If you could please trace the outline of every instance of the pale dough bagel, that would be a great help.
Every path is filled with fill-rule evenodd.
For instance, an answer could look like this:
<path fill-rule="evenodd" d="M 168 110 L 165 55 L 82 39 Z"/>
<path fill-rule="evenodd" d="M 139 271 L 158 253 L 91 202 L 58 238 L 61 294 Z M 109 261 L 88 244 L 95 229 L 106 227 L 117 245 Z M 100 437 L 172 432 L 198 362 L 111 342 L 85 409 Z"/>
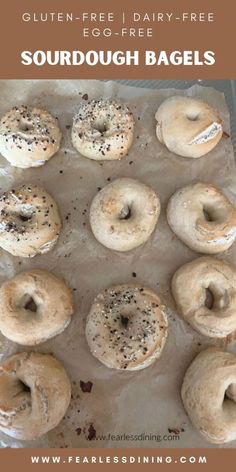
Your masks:
<path fill-rule="evenodd" d="M 73 302 L 72 293 L 63 280 L 44 270 L 36 269 L 20 273 L 11 279 L 6 281 L 0 288 L 0 330 L 4 336 L 16 343 L 31 346 L 44 342 L 60 333 L 67 327 L 70 322 L 73 311 Z"/>
<path fill-rule="evenodd" d="M 137 247 L 146 242 L 154 230 L 158 220 L 160 212 L 160 201 L 158 195 L 149 187 L 133 179 L 127 178 L 120 178 L 107 185 L 93 199 L 90 210 L 90 224 L 95 237 L 100 243 L 110 249 L 120 251 L 128 251 Z"/>
<path fill-rule="evenodd" d="M 156 132 L 158 140 L 168 148 L 172 152 L 183 157 L 196 158 L 201 157 L 209 152 L 217 145 L 221 138 L 223 133 L 222 123 L 217 110 L 209 106 L 206 102 L 193 98 L 181 96 L 174 96 L 165 100 L 158 109 L 155 116 L 157 123 Z"/>
<path fill-rule="evenodd" d="M 88 158 L 96 160 L 111 160 L 120 159 L 126 155 L 133 142 L 134 122 L 133 114 L 127 106 L 116 100 L 99 99 L 90 101 L 81 106 L 78 113 L 74 116 L 72 130 L 72 143 L 79 153 Z"/>
<path fill-rule="evenodd" d="M 51 196 L 42 188 L 32 185 L 24 185 L 17 189 L 7 192 L 0 196 L 0 247 L 15 256 L 24 257 L 33 257 L 38 254 L 44 254 L 53 248 L 57 241 L 61 227 L 61 222 L 59 213 L 55 202 Z"/>
<path fill-rule="evenodd" d="M 227 250 L 233 243 L 236 237 L 236 210 L 233 205 L 220 189 L 211 184 L 203 183 L 197 183 L 182 188 L 176 191 L 169 201 L 167 208 L 167 219 L 170 226 L 174 233 L 189 247 L 195 251 L 208 254 L 216 254 Z"/>
<path fill-rule="evenodd" d="M 36 167 L 41 166 L 53 156 L 59 150 L 62 135 L 58 125 L 58 120 L 45 110 L 23 106 L 15 107 L 6 113 L 2 118 L 0 122 L 0 152 L 13 166 L 21 168 Z"/>
<path fill-rule="evenodd" d="M 114 286 L 106 289 L 95 298 L 87 318 L 86 329 L 86 336 L 88 344 L 93 355 L 101 362 L 108 367 L 115 369 L 135 371 L 147 367 L 160 357 L 166 341 L 168 324 L 164 306 L 157 295 L 150 289 L 139 285 L 135 286 L 131 284 Z"/>
<path fill-rule="evenodd" d="M 32 440 L 41 436 L 57 426 L 62 419 L 69 405 L 71 397 L 71 386 L 70 381 L 62 364 L 51 355 L 44 354 L 33 352 L 23 352 L 12 356 L 4 361 L 0 366 L 0 430 L 6 434 L 12 437 L 23 440 Z"/>
<path fill-rule="evenodd" d="M 184 265 L 177 270 L 172 279 L 172 291 L 177 307 L 178 311 L 191 326 L 203 335 L 215 338 L 220 338 L 225 337 L 236 330 L 236 268 L 227 262 L 209 256 L 197 258 L 197 259 Z"/>
<path fill-rule="evenodd" d="M 198 355 L 187 370 L 184 379 L 181 392 L 183 403 L 191 422 L 208 441 L 214 444 L 222 444 L 236 440 L 236 357 L 229 353 L 221 351 L 216 348 L 209 348 Z"/>

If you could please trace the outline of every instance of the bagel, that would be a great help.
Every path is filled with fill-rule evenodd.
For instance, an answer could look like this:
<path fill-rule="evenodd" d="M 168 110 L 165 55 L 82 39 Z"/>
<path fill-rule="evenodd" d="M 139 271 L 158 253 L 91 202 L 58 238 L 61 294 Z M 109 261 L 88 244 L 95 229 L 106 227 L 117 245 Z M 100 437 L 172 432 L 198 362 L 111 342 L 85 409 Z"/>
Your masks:
<path fill-rule="evenodd" d="M 187 413 L 192 423 L 195 427 L 205 438 L 209 442 L 215 444 L 222 444 L 236 440 L 236 357 L 230 353 L 224 352 L 216 348 L 210 348 L 200 353 L 192 362 L 185 375 L 181 391 L 182 400 Z"/>
<path fill-rule="evenodd" d="M 62 364 L 51 355 L 44 354 L 33 352 L 21 352 L 5 360 L 0 366 L 0 430 L 6 434 L 17 439 L 24 440 L 34 440 L 56 427 L 62 419 L 69 405 L 71 397 L 71 385 L 68 377 Z"/>
<path fill-rule="evenodd" d="M 236 330 L 236 268 L 230 264 L 222 260 L 217 259 L 213 257 L 205 256 L 197 259 L 184 265 L 177 270 L 172 279 L 172 291 L 177 307 L 178 311 L 187 322 L 200 333 L 206 336 L 217 338 L 225 337 Z"/>
<path fill-rule="evenodd" d="M 89 347 L 93 355 L 101 362 L 109 368 L 133 371 L 142 369 L 150 365 L 161 356 L 166 341 L 168 325 L 166 313 L 165 312 L 166 308 L 162 303 L 159 298 L 151 289 L 137 285 L 118 285 L 106 289 L 95 298 L 87 318 L 86 327 L 86 336 Z"/>
<path fill-rule="evenodd" d="M 174 233 L 190 248 L 195 251 L 208 254 L 216 254 L 225 251 L 232 245 L 236 238 L 236 210 L 233 205 L 220 189 L 211 184 L 203 183 L 197 183 L 182 188 L 176 191 L 169 201 L 167 208 L 167 219 L 170 226 Z"/>
<path fill-rule="evenodd" d="M 158 140 L 168 148 L 172 152 L 180 156 L 191 158 L 200 158 L 209 152 L 217 145 L 221 138 L 223 133 L 222 123 L 218 111 L 211 107 L 204 101 L 193 98 L 181 96 L 174 96 L 167 99 L 161 104 L 156 113 L 155 117 L 157 121 L 156 132 Z"/>
<path fill-rule="evenodd" d="M 49 272 L 39 269 L 35 269 L 26 272 L 22 272 L 4 283 L 0 289 L 0 330 L 5 337 L 18 344 L 30 346 L 42 343 L 64 331 L 70 322 L 73 311 L 73 303 L 72 294 L 65 282 Z"/>
<path fill-rule="evenodd" d="M 157 223 L 160 212 L 160 201 L 158 195 L 149 187 L 133 179 L 125 178 L 120 178 L 110 183 L 95 196 L 90 207 L 90 222 L 91 228 L 96 239 L 107 248 L 118 251 L 128 251 L 137 247 L 145 243 L 153 232 Z"/>
<path fill-rule="evenodd" d="M 45 110 L 29 107 L 23 105 L 19 107 L 16 106 L 5 114 L 0 121 L 0 153 L 9 161 L 12 166 L 23 168 L 36 167 L 41 166 L 53 156 L 59 150 L 62 135 L 58 125 L 58 120 Z"/>
<path fill-rule="evenodd" d="M 114 160 L 123 158 L 127 153 L 133 142 L 134 122 L 133 115 L 129 108 L 120 102 L 115 100 L 101 99 L 90 101 L 80 106 L 79 111 L 73 118 L 72 135 L 72 141 L 73 145 L 79 153 L 88 158 L 95 160 Z"/>
<path fill-rule="evenodd" d="M 24 257 L 33 257 L 38 254 L 43 254 L 51 250 L 55 245 L 57 241 L 61 227 L 61 222 L 56 203 L 50 195 L 42 188 L 32 185 L 24 185 L 19 188 L 5 193 L 0 198 L 0 247 L 15 256 Z"/>

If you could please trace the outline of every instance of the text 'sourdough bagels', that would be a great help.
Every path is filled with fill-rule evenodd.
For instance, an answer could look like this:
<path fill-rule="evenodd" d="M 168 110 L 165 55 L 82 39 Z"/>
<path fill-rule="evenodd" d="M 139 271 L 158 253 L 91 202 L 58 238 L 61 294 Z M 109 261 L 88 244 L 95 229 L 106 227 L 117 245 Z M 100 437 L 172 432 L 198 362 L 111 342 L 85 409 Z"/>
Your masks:
<path fill-rule="evenodd" d="M 24 257 L 33 257 L 38 254 L 43 254 L 51 250 L 56 244 L 61 228 L 61 221 L 58 209 L 56 203 L 49 193 L 42 188 L 34 185 L 24 185 L 16 189 L 13 189 L 5 193 L 0 196 L 0 247 L 15 256 Z"/>
<path fill-rule="evenodd" d="M 133 142 L 134 124 L 133 114 L 128 107 L 119 101 L 106 99 L 99 99 L 89 101 L 81 105 L 77 114 L 74 116 L 72 130 L 72 142 L 75 148 L 85 157 L 95 160 L 113 160 L 123 158 L 127 153 Z"/>
<path fill-rule="evenodd" d="M 90 209 L 90 224 L 95 237 L 102 244 L 110 249 L 120 251 L 128 251 L 137 247 L 146 242 L 153 232 L 157 223 L 159 216 L 161 207 L 159 198 L 155 191 L 146 185 L 136 180 L 128 178 L 120 178 L 105 186 L 93 199 Z"/>
<path fill-rule="evenodd" d="M 172 279 L 172 293 L 176 302 L 178 313 L 195 329 L 203 335 L 215 338 L 220 338 L 225 337 L 236 330 L 236 268 L 228 262 L 209 256 L 205 256 L 196 259 L 185 264 L 176 271 Z"/>
<path fill-rule="evenodd" d="M 147 367 L 160 357 L 166 341 L 168 325 L 166 309 L 157 294 L 147 287 L 125 284 L 123 285 L 113 286 L 105 290 L 96 297 L 87 318 L 86 327 L 86 337 L 92 354 L 108 367 L 123 370 L 138 370 Z"/>
<path fill-rule="evenodd" d="M 201 253 L 214 254 L 226 251 L 234 242 L 236 238 L 236 209 L 220 188 L 208 183 L 196 183 L 182 188 L 176 191 L 169 200 L 167 208 L 167 219 L 170 226 L 174 233 L 189 247 L 193 250 Z"/>
<path fill-rule="evenodd" d="M 196 158 L 202 157 L 210 151 L 217 145 L 221 138 L 223 133 L 222 123 L 218 111 L 213 108 L 203 101 L 198 99 L 184 96 L 174 96 L 165 100 L 159 107 L 156 113 L 155 117 L 157 121 L 156 132 L 158 140 L 165 145 L 172 152 L 183 157 Z"/>
<path fill-rule="evenodd" d="M 214 444 L 222 444 L 236 440 L 236 358 L 233 354 L 222 351 L 216 348 L 210 348 L 201 352 L 193 361 L 187 370 L 184 379 L 181 392 L 183 403 L 191 422 L 204 437 L 208 441 Z"/>
<path fill-rule="evenodd" d="M 52 116 L 48 111 L 37 108 L 22 106 L 18 107 L 16 106 L 5 114 L 0 121 L 0 152 L 13 166 L 21 168 L 37 167 L 42 165 L 52 157 L 59 149 L 62 136 L 59 128 L 57 119 Z"/>
<path fill-rule="evenodd" d="M 67 286 L 64 281 L 47 271 L 39 269 L 33 269 L 26 272 L 21 272 L 14 277 L 4 282 L 0 289 L 0 330 L 4 336 L 13 341 L 22 345 L 32 346 L 43 342 L 61 333 L 67 327 L 70 322 L 73 311 L 73 300 L 71 291 Z"/>
<path fill-rule="evenodd" d="M 69 405 L 71 397 L 71 386 L 70 381 L 63 366 L 56 358 L 51 355 L 43 354 L 35 352 L 21 352 L 5 360 L 0 366 L 0 431 L 17 439 L 26 440 L 32 440 L 41 436 L 57 426 L 62 419 Z"/>

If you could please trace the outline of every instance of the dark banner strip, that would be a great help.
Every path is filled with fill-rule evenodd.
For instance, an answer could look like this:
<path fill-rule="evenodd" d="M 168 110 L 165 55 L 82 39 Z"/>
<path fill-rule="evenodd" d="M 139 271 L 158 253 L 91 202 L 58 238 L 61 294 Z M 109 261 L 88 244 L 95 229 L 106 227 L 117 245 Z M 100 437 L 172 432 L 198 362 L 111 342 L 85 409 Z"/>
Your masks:
<path fill-rule="evenodd" d="M 49 0 L 23 0 L 19 1 L 9 0 L 1 5 L 0 32 L 1 78 L 108 78 L 112 79 L 129 78 L 141 79 L 180 78 L 188 79 L 209 78 L 234 78 L 236 73 L 236 58 L 233 48 L 233 32 L 235 27 L 236 3 L 229 0 L 218 2 L 211 0 L 201 0 L 189 2 L 189 0 L 147 0 L 143 2 L 134 2 L 123 0 L 114 3 L 106 0 Z"/>

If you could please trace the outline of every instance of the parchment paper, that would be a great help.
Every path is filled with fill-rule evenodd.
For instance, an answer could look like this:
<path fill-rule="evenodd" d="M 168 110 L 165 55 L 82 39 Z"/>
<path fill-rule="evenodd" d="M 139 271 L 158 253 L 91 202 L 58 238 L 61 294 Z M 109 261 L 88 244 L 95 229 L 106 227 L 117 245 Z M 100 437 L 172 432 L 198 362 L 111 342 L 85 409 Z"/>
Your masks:
<path fill-rule="evenodd" d="M 52 353 L 63 362 L 73 384 L 73 397 L 68 412 L 59 426 L 37 441 L 17 441 L 0 433 L 1 447 L 211 447 L 191 425 L 184 410 L 180 396 L 180 389 L 185 371 L 196 353 L 214 342 L 198 334 L 177 315 L 170 291 L 170 279 L 178 267 L 199 255 L 190 250 L 174 236 L 167 224 L 165 211 L 168 198 L 179 187 L 198 180 L 213 182 L 221 186 L 229 197 L 236 203 L 235 169 L 232 144 L 229 138 L 223 140 L 208 156 L 195 160 L 178 157 L 172 154 L 157 141 L 155 133 L 155 112 L 159 104 L 168 96 L 179 93 L 175 90 L 148 90 L 118 85 L 114 82 L 80 81 L 0 81 L 0 115 L 16 104 L 27 104 L 45 107 L 58 117 L 64 137 L 60 151 L 44 167 L 22 170 L 11 167 L 6 160 L 0 157 L 0 182 L 1 192 L 24 183 L 33 183 L 44 186 L 53 196 L 59 205 L 63 222 L 63 229 L 56 248 L 45 255 L 38 256 L 30 260 L 16 258 L 1 250 L 0 257 L 0 283 L 22 270 L 38 267 L 47 269 L 64 278 L 74 291 L 75 311 L 71 324 L 62 334 L 39 346 L 35 350 Z M 96 294 L 110 284 L 134 282 L 148 285 L 161 295 L 169 308 L 169 335 L 162 357 L 149 368 L 133 373 L 110 370 L 97 361 L 90 353 L 86 343 L 84 331 L 86 316 Z M 100 187 L 121 176 L 133 177 L 151 186 L 160 195 L 162 206 L 161 216 L 154 234 L 144 246 L 124 254 L 113 252 L 100 245 L 92 235 L 88 219 L 90 202 Z M 84 94 L 88 94 L 89 99 L 96 97 L 120 97 L 129 105 L 134 114 L 136 123 L 134 144 L 127 157 L 120 161 L 98 163 L 80 156 L 72 147 L 70 138 L 72 118 Z M 223 95 L 213 89 L 196 86 L 180 93 L 200 97 L 219 109 L 226 132 L 230 133 L 229 115 Z M 26 349 L 7 340 L 0 334 L 0 360 Z M 218 256 L 236 263 L 236 243 L 233 248 Z M 219 341 L 214 344 L 236 351 L 235 344 L 232 339 Z M 80 380 L 93 382 L 91 393 L 84 393 L 80 387 Z M 122 438 L 123 434 L 138 435 L 138 439 L 134 441 Z M 142 434 L 160 436 L 160 441 L 155 438 L 143 440 Z M 179 439 L 174 439 L 173 429 L 179 431 Z M 109 433 L 119 437 L 114 440 L 109 439 Z M 235 447 L 236 443 L 231 443 L 227 447 Z M 172 439 L 164 439 L 168 434 Z"/>

